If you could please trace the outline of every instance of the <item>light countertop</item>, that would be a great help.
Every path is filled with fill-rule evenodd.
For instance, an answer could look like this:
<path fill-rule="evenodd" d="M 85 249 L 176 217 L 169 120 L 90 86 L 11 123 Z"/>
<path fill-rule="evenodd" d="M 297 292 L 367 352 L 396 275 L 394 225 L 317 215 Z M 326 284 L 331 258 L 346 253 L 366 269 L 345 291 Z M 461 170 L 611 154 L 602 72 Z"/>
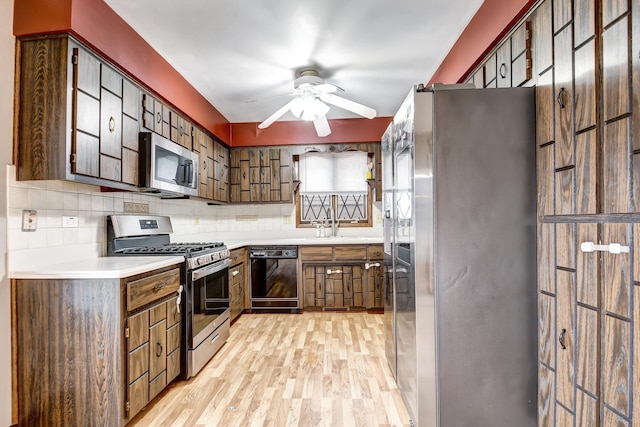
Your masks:
<path fill-rule="evenodd" d="M 33 270 L 11 271 L 8 276 L 13 279 L 80 279 L 123 278 L 184 262 L 184 257 L 180 256 L 124 256 L 120 257 L 100 257 L 34 267 Z"/>
<path fill-rule="evenodd" d="M 383 240 L 382 237 L 373 236 L 371 237 L 346 237 L 327 237 L 323 238 L 319 237 L 282 238 L 257 238 L 253 239 L 247 238 L 237 239 L 228 239 L 223 241 L 229 249 L 234 249 L 246 246 L 253 246 L 296 245 L 300 246 L 315 245 L 355 245 L 382 244 Z"/>

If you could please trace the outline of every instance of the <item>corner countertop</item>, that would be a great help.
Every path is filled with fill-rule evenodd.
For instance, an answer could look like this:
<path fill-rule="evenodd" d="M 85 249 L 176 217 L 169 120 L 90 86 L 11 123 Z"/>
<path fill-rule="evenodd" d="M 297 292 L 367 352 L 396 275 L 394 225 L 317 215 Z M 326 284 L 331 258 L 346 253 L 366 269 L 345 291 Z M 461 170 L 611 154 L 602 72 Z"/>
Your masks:
<path fill-rule="evenodd" d="M 184 257 L 180 256 L 124 256 L 120 257 L 100 257 L 34 267 L 32 270 L 12 271 L 8 274 L 11 279 L 86 279 L 123 278 L 184 262 Z"/>

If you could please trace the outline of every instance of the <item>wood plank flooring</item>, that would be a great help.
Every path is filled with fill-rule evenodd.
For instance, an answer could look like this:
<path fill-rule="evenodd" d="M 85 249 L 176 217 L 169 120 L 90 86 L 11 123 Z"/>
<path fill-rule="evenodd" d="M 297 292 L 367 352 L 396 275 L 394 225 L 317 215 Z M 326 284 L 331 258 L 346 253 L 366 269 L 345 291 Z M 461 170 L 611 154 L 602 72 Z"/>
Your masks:
<path fill-rule="evenodd" d="M 409 426 L 409 417 L 388 367 L 384 351 L 384 327 L 382 314 L 309 312 L 302 314 L 243 314 L 232 327 L 230 339 L 197 376 L 187 381 L 176 381 L 132 421 L 128 426 L 273 426 L 346 426 Z"/>

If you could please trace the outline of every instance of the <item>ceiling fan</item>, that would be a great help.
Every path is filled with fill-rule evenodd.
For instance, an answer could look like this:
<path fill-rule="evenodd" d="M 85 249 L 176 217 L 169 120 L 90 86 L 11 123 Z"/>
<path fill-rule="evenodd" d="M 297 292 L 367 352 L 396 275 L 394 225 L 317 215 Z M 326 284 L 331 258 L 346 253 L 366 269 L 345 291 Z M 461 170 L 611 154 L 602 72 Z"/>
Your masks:
<path fill-rule="evenodd" d="M 281 117 L 288 111 L 298 118 L 307 121 L 312 121 L 319 137 L 330 135 L 331 131 L 326 115 L 330 109 L 330 104 L 371 119 L 377 116 L 375 109 L 335 95 L 333 93 L 345 90 L 337 86 L 326 82 L 319 75 L 317 70 L 302 70 L 293 82 L 294 92 L 290 94 L 294 98 L 257 126 L 262 129 L 266 128 Z"/>

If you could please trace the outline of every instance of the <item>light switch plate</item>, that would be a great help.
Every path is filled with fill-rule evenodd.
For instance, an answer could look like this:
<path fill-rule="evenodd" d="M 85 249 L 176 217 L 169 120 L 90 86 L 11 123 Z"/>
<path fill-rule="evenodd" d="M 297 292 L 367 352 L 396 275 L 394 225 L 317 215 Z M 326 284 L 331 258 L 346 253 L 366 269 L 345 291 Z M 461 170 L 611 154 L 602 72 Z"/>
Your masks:
<path fill-rule="evenodd" d="M 22 221 L 22 232 L 32 232 L 36 231 L 37 225 L 37 210 L 23 210 Z"/>

